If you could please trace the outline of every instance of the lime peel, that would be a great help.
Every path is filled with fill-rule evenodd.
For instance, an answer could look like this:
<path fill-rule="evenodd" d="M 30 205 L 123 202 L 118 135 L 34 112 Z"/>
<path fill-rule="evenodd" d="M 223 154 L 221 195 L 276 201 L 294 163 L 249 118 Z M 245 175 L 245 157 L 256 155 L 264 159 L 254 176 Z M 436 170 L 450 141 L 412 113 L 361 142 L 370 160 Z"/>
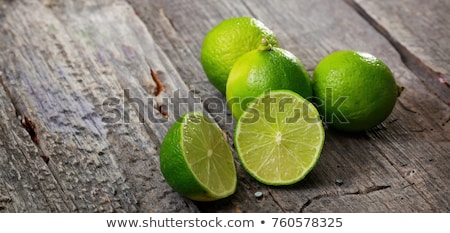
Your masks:
<path fill-rule="evenodd" d="M 200 201 L 211 201 L 221 199 L 231 195 L 235 192 L 237 182 L 236 171 L 232 154 L 230 148 L 217 124 L 205 116 L 200 112 L 191 112 L 185 114 L 172 125 L 165 137 L 161 145 L 160 154 L 160 165 L 161 171 L 167 182 L 172 188 L 181 194 L 193 200 Z"/>
<path fill-rule="evenodd" d="M 322 59 L 316 67 L 313 74 L 312 83 L 314 95 L 317 102 L 319 112 L 323 115 L 325 122 L 333 128 L 344 131 L 355 132 L 367 130 L 379 124 L 387 118 L 393 110 L 397 99 L 401 93 L 403 89 L 397 85 L 393 74 L 389 67 L 379 59 L 369 53 L 347 50 L 343 50 L 334 52 Z"/>
<path fill-rule="evenodd" d="M 265 38 L 270 45 L 276 47 L 278 46 L 278 41 L 274 33 L 270 29 L 257 19 L 249 17 L 237 17 L 224 20 L 211 29 L 206 35 L 203 41 L 200 56 L 201 63 L 206 75 L 209 80 L 221 93 L 226 94 L 226 85 L 229 73 L 233 65 L 239 57 L 248 52 L 257 49 L 261 42 L 261 38 Z"/>

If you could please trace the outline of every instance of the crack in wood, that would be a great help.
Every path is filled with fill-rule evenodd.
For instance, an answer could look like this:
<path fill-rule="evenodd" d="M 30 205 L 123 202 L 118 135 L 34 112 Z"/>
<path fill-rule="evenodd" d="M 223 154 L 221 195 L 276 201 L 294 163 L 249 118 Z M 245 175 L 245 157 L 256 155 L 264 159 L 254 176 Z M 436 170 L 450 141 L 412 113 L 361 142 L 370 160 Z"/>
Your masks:
<path fill-rule="evenodd" d="M 49 163 L 50 159 L 50 157 L 44 154 L 40 148 L 38 141 L 38 136 L 36 126 L 34 122 L 27 117 L 26 116 L 23 116 L 22 120 L 21 118 L 21 124 L 23 128 L 27 131 L 31 139 L 38 149 L 41 159 L 47 164 Z"/>
<path fill-rule="evenodd" d="M 336 193 L 334 194 L 330 193 L 326 194 L 321 194 L 308 199 L 301 207 L 299 211 L 300 213 L 304 213 L 306 208 L 312 204 L 314 200 L 315 201 L 319 200 L 323 198 L 338 198 L 347 196 L 352 195 L 366 195 L 370 193 L 379 191 L 387 189 L 392 187 L 389 185 L 374 185 L 376 186 L 371 186 L 364 189 L 363 190 L 359 189 L 357 191 L 353 192 Z"/>
<path fill-rule="evenodd" d="M 150 70 L 151 76 L 156 85 L 156 87 L 153 92 L 154 97 L 155 96 L 158 96 L 160 93 L 165 91 L 165 88 L 158 75 L 157 72 L 150 68 Z"/>
<path fill-rule="evenodd" d="M 357 192 L 350 192 L 344 193 L 344 196 L 349 195 L 365 195 L 374 192 L 379 191 L 390 188 L 392 186 L 388 185 L 374 185 L 376 186 L 371 186 L 366 188 L 366 189 L 355 191 Z"/>
<path fill-rule="evenodd" d="M 311 205 L 313 201 L 318 200 L 322 198 L 329 197 L 334 197 L 332 196 L 338 197 L 338 195 L 326 194 L 322 194 L 318 195 L 308 199 L 301 207 L 299 211 L 299 213 L 304 213 L 306 208 Z"/>
<path fill-rule="evenodd" d="M 173 20 L 165 15 L 164 8 L 161 8 L 160 10 L 160 14 L 163 18 L 167 19 L 167 20 L 172 28 L 175 30 L 173 31 L 177 31 L 174 23 Z"/>
<path fill-rule="evenodd" d="M 440 83 L 448 88 L 450 88 L 450 86 L 449 82 L 446 81 L 443 77 L 439 77 L 439 81 Z"/>
<path fill-rule="evenodd" d="M 283 207 L 283 205 L 278 202 L 277 198 L 274 197 L 270 189 L 269 188 L 268 193 L 269 195 L 277 206 L 279 208 L 283 211 L 281 212 L 287 212 Z"/>
<path fill-rule="evenodd" d="M 27 131 L 30 136 L 30 137 L 35 144 L 38 143 L 38 138 L 36 128 L 36 126 L 33 121 L 31 121 L 28 117 L 24 116 L 21 120 L 21 124 L 23 128 Z"/>
<path fill-rule="evenodd" d="M 166 104 L 156 104 L 158 105 L 154 108 L 165 118 L 168 119 L 169 116 L 168 107 Z"/>
<path fill-rule="evenodd" d="M 27 131 L 30 136 L 30 137 L 35 144 L 38 142 L 38 138 L 36 129 L 36 125 L 27 117 L 25 116 L 23 117 L 22 117 L 20 122 L 22 127 Z M 4 76 L 2 71 L 0 71 L 0 84 L 3 89 L 10 100 L 13 107 L 17 116 L 20 117 L 21 115 L 17 107 L 17 102 L 11 93 L 8 87 L 4 84 L 3 80 Z"/>
<path fill-rule="evenodd" d="M 408 107 L 399 99 L 397 99 L 397 101 L 402 108 L 409 112 L 417 114 L 417 112 Z"/>
<path fill-rule="evenodd" d="M 41 159 L 47 164 L 49 163 L 50 157 L 44 154 L 40 148 L 39 144 L 38 143 L 38 136 L 36 124 L 29 117 L 25 116 L 20 112 L 22 112 L 19 108 L 17 99 L 18 97 L 14 98 L 14 97 L 9 89 L 6 85 L 3 80 L 4 76 L 3 77 L 3 72 L 0 71 L 0 85 L 3 89 L 10 100 L 15 112 L 16 116 L 20 119 L 20 123 L 21 125 L 26 131 L 29 134 L 30 138 L 35 145 L 38 149 Z"/>

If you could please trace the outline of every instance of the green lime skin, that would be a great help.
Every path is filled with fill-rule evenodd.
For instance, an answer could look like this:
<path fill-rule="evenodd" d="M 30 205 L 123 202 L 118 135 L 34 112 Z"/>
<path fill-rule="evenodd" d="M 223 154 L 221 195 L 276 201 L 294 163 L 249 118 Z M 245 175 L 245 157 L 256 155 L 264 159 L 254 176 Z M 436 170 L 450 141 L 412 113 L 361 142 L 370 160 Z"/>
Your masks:
<path fill-rule="evenodd" d="M 247 53 L 240 57 L 233 66 L 228 79 L 226 96 L 228 105 L 235 119 L 239 118 L 253 100 L 258 96 L 268 91 L 281 90 L 290 90 L 298 94 L 307 99 L 312 96 L 312 88 L 309 75 L 301 61 L 289 51 L 279 48 L 272 47 L 266 48 L 262 47 Z"/>
<path fill-rule="evenodd" d="M 235 192 L 237 180 L 233 157 L 230 149 L 225 140 L 218 140 L 218 138 L 223 138 L 222 132 L 215 123 L 203 116 L 201 112 L 191 112 L 184 115 L 173 124 L 167 133 L 161 145 L 160 152 L 160 169 L 166 181 L 174 190 L 192 200 L 199 201 L 213 201 L 227 197 L 231 195 Z M 207 174 L 208 166 L 198 162 L 192 162 L 192 158 L 196 161 L 201 161 L 197 158 L 206 158 L 207 148 L 205 152 L 203 146 L 208 147 L 209 145 L 218 146 L 225 150 L 224 157 L 215 158 L 220 160 L 221 167 L 216 167 L 217 163 L 213 163 L 214 168 L 211 168 L 215 174 Z M 212 134 L 211 141 L 204 140 L 209 136 L 198 136 L 202 134 L 198 131 L 191 134 L 187 133 L 184 127 L 186 127 L 187 118 L 191 118 L 191 120 L 196 121 L 203 120 L 208 122 L 204 124 L 196 124 L 189 126 L 188 131 L 193 131 L 192 127 L 214 127 Z M 220 192 L 215 192 L 212 187 L 219 186 Z M 195 155 L 188 155 L 189 151 L 189 146 L 193 153 L 195 148 Z M 207 184 L 210 179 L 214 181 L 219 180 L 211 185 Z M 214 170 L 216 169 L 222 169 L 222 171 Z M 190 145 L 185 144 L 190 142 Z M 212 124 L 206 126 L 205 124 Z M 199 156 L 201 154 L 206 156 Z"/>
<path fill-rule="evenodd" d="M 401 90 L 397 85 L 392 72 L 386 64 L 371 54 L 354 51 L 344 50 L 335 52 L 325 57 L 315 68 L 312 79 L 312 84 L 315 101 L 318 109 L 327 124 L 336 129 L 349 132 L 357 132 L 369 129 L 379 124 L 387 118 L 392 112 Z"/>
<path fill-rule="evenodd" d="M 226 94 L 226 85 L 229 73 L 233 65 L 239 57 L 248 52 L 255 49 L 259 46 L 262 39 L 264 38 L 274 47 L 278 46 L 278 41 L 272 30 L 271 30 L 260 21 L 250 17 L 237 17 L 224 20 L 209 31 L 204 38 L 201 50 L 200 59 L 203 68 L 208 79 L 221 93 Z"/>

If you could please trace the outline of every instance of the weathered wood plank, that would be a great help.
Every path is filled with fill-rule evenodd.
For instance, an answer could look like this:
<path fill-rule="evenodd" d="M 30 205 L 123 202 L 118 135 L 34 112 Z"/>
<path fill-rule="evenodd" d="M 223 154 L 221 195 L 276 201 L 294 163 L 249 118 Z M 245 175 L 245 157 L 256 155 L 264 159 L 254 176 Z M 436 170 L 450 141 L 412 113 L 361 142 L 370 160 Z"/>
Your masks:
<path fill-rule="evenodd" d="M 403 64 L 401 57 L 388 41 L 344 2 L 336 1 L 285 1 L 281 4 L 271 1 L 220 2 L 198 1 L 155 1 L 150 4 L 144 4 L 139 1 L 130 1 L 153 35 L 156 41 L 170 57 L 174 56 L 175 66 L 180 73 L 188 74 L 185 80 L 191 89 L 196 88 L 200 96 L 219 96 L 206 81 L 199 83 L 198 76 L 206 80 L 199 63 L 192 64 L 192 60 L 198 61 L 202 40 L 208 30 L 225 18 L 236 16 L 249 15 L 260 19 L 273 29 L 278 36 L 282 47 L 286 48 L 301 58 L 309 70 L 313 70 L 318 61 L 331 52 L 340 49 L 352 49 L 370 52 L 385 61 L 393 70 L 399 83 L 406 88 L 391 117 L 379 127 L 360 135 L 349 135 L 328 131 L 326 143 L 322 157 L 317 166 L 305 181 L 288 188 L 271 188 L 254 183 L 244 174 L 240 173 L 241 187 L 232 199 L 212 205 L 199 205 L 203 211 L 270 211 L 274 209 L 261 207 L 258 203 L 272 201 L 283 211 L 341 211 L 345 212 L 362 211 L 382 212 L 387 211 L 402 212 L 449 211 L 449 158 L 448 121 L 450 114 L 447 106 L 435 95 L 428 92 L 420 79 Z M 249 206 L 249 201 L 253 202 L 251 193 L 261 189 L 266 197 Z M 231 137 L 233 130 L 233 124 L 222 123 Z M 344 179 L 344 184 L 340 186 L 335 185 L 335 178 Z M 188 66 L 184 65 L 185 61 L 189 62 Z M 227 119 L 223 116 L 216 119 Z M 177 59 L 182 54 L 182 59 Z"/>
<path fill-rule="evenodd" d="M 413 180 L 409 181 L 424 190 L 428 190 L 440 199 L 434 204 L 446 206 L 447 212 L 450 206 L 448 199 L 449 193 L 450 175 L 448 171 L 450 166 L 449 148 L 450 144 L 448 136 L 450 131 L 449 121 L 450 103 L 450 81 L 449 77 L 450 65 L 450 45 L 449 41 L 450 35 L 450 18 L 448 14 L 450 7 L 450 1 L 435 0 L 426 2 L 417 0 L 407 1 L 381 1 L 349 0 L 348 3 L 355 9 L 381 34 L 386 37 L 400 55 L 402 61 L 415 75 L 426 91 L 436 96 L 436 102 L 441 101 L 442 108 L 434 108 L 432 102 L 420 104 L 422 111 L 413 112 L 417 115 L 425 114 L 429 118 L 427 123 L 420 121 L 416 122 L 422 125 L 417 128 L 418 131 L 427 131 L 442 130 L 442 134 L 429 133 L 430 139 L 423 141 L 419 136 L 411 146 L 416 148 L 416 153 L 420 154 L 416 165 L 422 170 L 426 170 L 431 176 L 426 178 L 439 177 L 443 178 L 434 182 L 429 182 L 425 179 L 418 184 Z M 404 162 L 399 169 L 407 179 L 415 174 L 416 170 L 410 167 L 410 163 Z M 406 161 L 410 155 L 405 154 L 406 158 L 400 159 L 396 157 L 390 161 Z M 429 98 L 423 95 L 414 95 L 415 98 Z M 423 196 L 428 200 L 430 194 L 425 192 Z M 440 158 L 438 163 L 434 163 L 434 157 Z M 446 171 L 443 175 L 438 171 Z M 436 198 L 431 198 L 433 203 Z M 446 104 L 448 108 L 442 107 Z"/>
<path fill-rule="evenodd" d="M 26 121 L 17 117 L 15 110 L 8 95 L 3 88 L 0 88 L 0 188 L 0 212 L 63 212 L 68 211 L 73 204 L 69 200 L 65 199 L 57 182 L 54 178 L 51 171 L 40 156 L 39 151 L 32 141 L 29 134 L 22 126 Z M 49 199 L 53 199 L 50 203 Z"/>
<path fill-rule="evenodd" d="M 281 4 L 273 1 L 129 1 L 134 10 L 124 1 L 90 1 L 3 1 L 0 9 L 0 81 L 0 140 L 0 212 L 32 212 L 41 211 L 64 212 L 265 212 L 448 212 L 450 181 L 449 109 L 441 94 L 446 93 L 444 85 L 438 85 L 436 92 L 431 92 L 421 77 L 402 62 L 402 56 L 390 42 L 344 1 L 285 1 Z M 350 135 L 328 130 L 324 151 L 318 165 L 304 181 L 290 187 L 270 187 L 258 183 L 242 170 L 237 159 L 239 182 L 236 194 L 224 200 L 210 203 L 192 202 L 180 196 L 165 183 L 159 171 L 158 149 L 167 129 L 180 114 L 186 111 L 207 109 L 226 132 L 231 146 L 234 122 L 226 107 L 224 98 L 207 80 L 199 62 L 201 43 L 206 32 L 224 18 L 248 14 L 260 19 L 276 32 L 283 47 L 297 55 L 311 72 L 326 54 L 339 49 L 365 50 L 381 58 L 392 68 L 399 83 L 406 88 L 393 113 L 382 125 L 365 133 Z M 254 198 L 255 191 L 263 191 L 263 198 Z M 219 105 L 219 109 L 208 105 L 208 99 Z M 26 135 L 29 124 L 35 124 L 33 130 Z M 19 119 L 30 121 L 21 128 Z M 157 88 L 162 83 L 165 90 Z"/>
<path fill-rule="evenodd" d="M 43 3 L 35 1 L 2 2 L 6 7 L 1 25 L 0 52 L 0 67 L 4 72 L 2 79 L 3 88 L 14 98 L 14 108 L 18 115 L 28 118 L 35 126 L 37 150 L 48 159 L 47 164 L 48 168 L 62 190 L 62 198 L 55 196 L 52 192 L 44 193 L 50 206 L 67 198 L 72 204 L 65 210 L 84 212 L 136 212 L 196 211 L 196 207 L 178 196 L 163 180 L 158 168 L 157 149 L 161 139 L 174 118 L 171 114 L 168 119 L 158 110 L 164 99 L 176 89 L 181 90 L 180 96 L 187 96 L 184 85 L 167 58 L 153 41 L 150 34 L 128 5 L 123 2 L 98 1 L 94 3 L 87 1 L 47 1 Z M 164 83 L 165 91 L 153 97 L 157 84 L 151 74 L 151 68 Z M 11 164 L 26 169 L 27 164 Z M 31 207 L 28 211 L 36 211 L 40 209 Z M 15 156 L 22 155 L 7 150 Z M 65 211 L 54 207 L 53 211 Z M 27 145 L 18 144 L 18 149 Z M 152 121 L 147 115 L 157 119 Z M 186 111 L 184 106 L 180 111 Z"/>

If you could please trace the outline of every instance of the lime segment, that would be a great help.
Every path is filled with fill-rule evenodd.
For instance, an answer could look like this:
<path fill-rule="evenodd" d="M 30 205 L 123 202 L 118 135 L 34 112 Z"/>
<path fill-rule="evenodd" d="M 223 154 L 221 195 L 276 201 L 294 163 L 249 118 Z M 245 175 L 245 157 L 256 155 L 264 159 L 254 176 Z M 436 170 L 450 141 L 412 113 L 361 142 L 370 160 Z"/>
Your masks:
<path fill-rule="evenodd" d="M 273 91 L 262 95 L 255 100 L 243 114 L 237 123 L 235 134 L 235 146 L 242 164 L 245 169 L 256 179 L 264 184 L 273 185 L 287 185 L 295 183 L 301 180 L 313 169 L 319 158 L 323 146 L 325 135 L 321 119 L 315 107 L 309 102 L 299 95 L 291 91 L 283 90 L 278 91 Z"/>

